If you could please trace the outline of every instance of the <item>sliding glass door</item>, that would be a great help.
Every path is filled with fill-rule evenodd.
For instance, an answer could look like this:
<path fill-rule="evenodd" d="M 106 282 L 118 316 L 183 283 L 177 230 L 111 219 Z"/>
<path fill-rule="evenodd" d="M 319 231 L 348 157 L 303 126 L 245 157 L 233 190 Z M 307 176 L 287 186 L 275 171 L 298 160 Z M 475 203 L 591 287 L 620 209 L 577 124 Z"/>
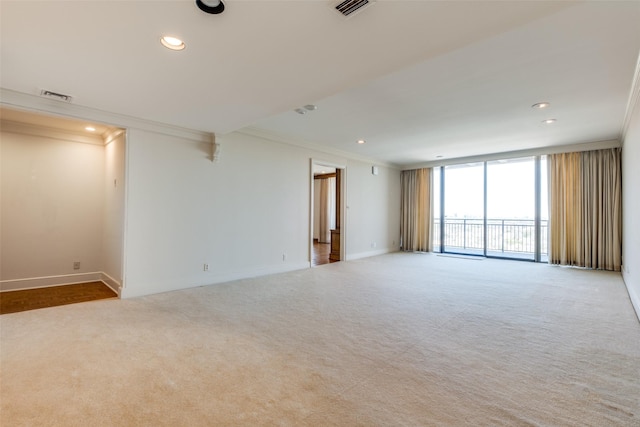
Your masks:
<path fill-rule="evenodd" d="M 514 258 L 534 260 L 536 243 L 535 228 L 535 158 L 520 158 L 487 162 L 487 241 L 486 252 L 487 256 Z"/>
<path fill-rule="evenodd" d="M 433 168 L 434 251 L 441 252 L 527 260 L 547 261 L 548 216 L 546 178 L 546 158 L 526 157 L 522 158 L 471 163 Z"/>
<path fill-rule="evenodd" d="M 449 252 L 465 254 L 484 255 L 484 163 L 472 163 L 462 165 L 446 166 L 444 176 L 444 236 L 443 243 L 444 251 Z"/>

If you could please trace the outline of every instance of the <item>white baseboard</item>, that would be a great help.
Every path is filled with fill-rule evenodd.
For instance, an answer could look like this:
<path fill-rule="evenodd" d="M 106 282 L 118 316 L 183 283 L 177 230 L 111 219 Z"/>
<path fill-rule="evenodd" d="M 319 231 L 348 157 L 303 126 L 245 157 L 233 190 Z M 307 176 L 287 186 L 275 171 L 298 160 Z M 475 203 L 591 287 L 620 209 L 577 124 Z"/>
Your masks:
<path fill-rule="evenodd" d="M 260 267 L 238 271 L 212 275 L 207 279 L 198 278 L 179 280 L 186 285 L 175 288 L 175 281 L 164 283 L 158 281 L 154 281 L 155 288 L 151 289 L 147 287 L 143 289 L 136 289 L 136 284 L 129 281 L 126 287 L 121 289 L 120 298 L 125 299 L 166 292 L 219 284 L 244 279 L 257 277 L 311 268 L 311 263 L 308 261 L 305 262 L 289 263 L 284 263 L 281 265 L 275 265 Z"/>
<path fill-rule="evenodd" d="M 102 272 L 91 272 L 89 273 L 81 273 L 65 275 L 48 276 L 31 278 L 26 278 L 0 281 L 0 292 L 41 288 L 89 282 L 96 281 L 102 281 Z"/>
<path fill-rule="evenodd" d="M 622 273 L 623 280 L 627 289 L 629 296 L 639 321 L 640 321 L 640 295 L 638 295 L 630 285 L 631 280 L 623 268 Z"/>
<path fill-rule="evenodd" d="M 385 248 L 387 249 L 380 249 L 372 251 L 362 252 L 353 254 L 349 254 L 347 255 L 346 260 L 353 260 L 376 256 L 398 251 L 396 250 L 398 249 L 389 248 Z"/>
<path fill-rule="evenodd" d="M 121 283 L 106 273 L 105 272 L 101 272 L 101 281 L 115 292 L 117 293 L 120 298 L 121 296 Z"/>

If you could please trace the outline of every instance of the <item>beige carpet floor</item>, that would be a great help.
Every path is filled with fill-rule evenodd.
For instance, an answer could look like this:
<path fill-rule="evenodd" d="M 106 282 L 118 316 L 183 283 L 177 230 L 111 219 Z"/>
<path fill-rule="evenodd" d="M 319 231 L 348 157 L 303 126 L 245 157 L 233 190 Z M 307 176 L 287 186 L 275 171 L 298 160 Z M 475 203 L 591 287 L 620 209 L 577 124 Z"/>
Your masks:
<path fill-rule="evenodd" d="M 461 259 L 434 255 L 398 253 L 277 275 L 126 300 L 105 300 L 0 316 L 1 426 L 545 426 L 640 426 L 640 327 L 619 274 L 511 261 Z"/>

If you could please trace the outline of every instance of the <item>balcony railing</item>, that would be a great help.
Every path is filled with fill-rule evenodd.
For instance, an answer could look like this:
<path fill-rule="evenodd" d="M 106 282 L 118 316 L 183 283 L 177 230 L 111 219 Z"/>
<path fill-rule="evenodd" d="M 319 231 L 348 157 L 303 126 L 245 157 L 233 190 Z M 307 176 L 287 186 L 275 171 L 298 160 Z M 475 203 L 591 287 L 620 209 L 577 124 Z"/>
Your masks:
<path fill-rule="evenodd" d="M 535 252 L 535 221 L 524 219 L 487 219 L 487 254 L 521 257 L 530 255 L 532 259 Z M 483 253 L 484 245 L 484 239 L 483 235 L 484 221 L 480 219 L 469 218 L 459 219 L 445 218 L 444 225 L 445 250 L 475 253 Z M 540 220 L 541 242 L 541 256 L 547 255 L 548 229 L 548 221 Z M 440 247 L 441 221 L 437 218 L 434 222 L 434 247 Z"/>

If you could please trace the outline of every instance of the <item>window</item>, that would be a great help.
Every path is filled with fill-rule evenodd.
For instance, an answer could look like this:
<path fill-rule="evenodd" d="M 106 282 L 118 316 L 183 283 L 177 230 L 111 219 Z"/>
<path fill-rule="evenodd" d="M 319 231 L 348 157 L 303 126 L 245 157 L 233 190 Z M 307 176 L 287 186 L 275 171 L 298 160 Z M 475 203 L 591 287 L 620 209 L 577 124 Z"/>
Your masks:
<path fill-rule="evenodd" d="M 528 157 L 471 163 L 433 168 L 434 219 L 433 236 L 434 251 L 439 252 L 529 260 L 547 260 L 548 212 L 546 166 L 546 158 Z"/>

